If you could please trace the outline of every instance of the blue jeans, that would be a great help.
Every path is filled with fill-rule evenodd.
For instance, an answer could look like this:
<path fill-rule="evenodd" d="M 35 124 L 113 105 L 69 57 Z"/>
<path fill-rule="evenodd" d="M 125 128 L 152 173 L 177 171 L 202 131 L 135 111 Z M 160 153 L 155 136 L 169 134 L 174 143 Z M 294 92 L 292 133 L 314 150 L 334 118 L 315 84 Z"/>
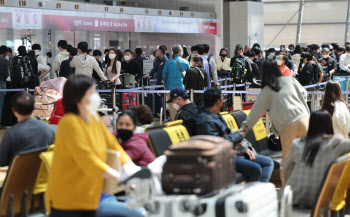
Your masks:
<path fill-rule="evenodd" d="M 236 170 L 244 175 L 247 179 L 247 181 L 256 181 L 267 182 L 269 181 L 274 168 L 274 164 L 272 159 L 269 157 L 264 156 L 260 155 L 255 155 L 256 159 L 253 161 L 246 159 L 243 157 L 237 157 L 236 160 Z"/>
<path fill-rule="evenodd" d="M 4 100 L 5 96 L 5 92 L 0 92 L 0 125 L 2 122 L 2 115 Z M 0 81 L 0 89 L 5 89 L 5 81 Z"/>
<path fill-rule="evenodd" d="M 146 211 L 142 208 L 129 209 L 127 206 L 126 202 L 121 202 L 117 200 L 115 196 L 111 195 L 111 196 L 101 201 L 97 210 L 97 217 L 144 217 L 143 213 Z"/>

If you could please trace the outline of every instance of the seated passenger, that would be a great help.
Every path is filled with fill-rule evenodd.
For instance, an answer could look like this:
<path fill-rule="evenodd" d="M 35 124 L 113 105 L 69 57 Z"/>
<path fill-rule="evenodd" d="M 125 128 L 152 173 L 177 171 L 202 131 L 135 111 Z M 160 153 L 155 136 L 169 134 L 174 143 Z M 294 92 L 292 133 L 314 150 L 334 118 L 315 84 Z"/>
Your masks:
<path fill-rule="evenodd" d="M 153 121 L 154 117 L 151 109 L 146 105 L 140 105 L 135 107 L 134 108 L 133 106 L 132 111 L 134 111 L 137 117 L 138 123 L 139 126 L 141 126 L 148 127 L 153 125 Z M 143 131 L 140 132 L 144 132 L 144 130 L 142 127 L 136 127 L 138 128 L 142 128 Z"/>
<path fill-rule="evenodd" d="M 129 155 L 134 163 L 141 166 L 147 165 L 156 159 L 147 145 L 148 139 L 148 133 L 134 133 L 137 125 L 137 120 L 136 116 L 134 112 L 129 110 L 124 110 L 119 116 L 117 122 L 117 131 L 114 133 L 119 140 L 120 144 L 124 148 L 125 152 Z"/>
<path fill-rule="evenodd" d="M 195 135 L 209 135 L 222 137 L 236 144 L 241 142 L 243 138 L 239 132 L 232 132 L 228 127 L 223 117 L 219 114 L 224 102 L 223 96 L 221 94 L 221 90 L 212 87 L 204 92 L 203 99 L 205 108 L 197 115 L 196 120 L 197 124 L 195 128 Z M 247 179 L 247 181 L 255 181 L 268 182 L 271 176 L 272 172 L 274 168 L 274 164 L 271 158 L 264 156 L 259 155 L 255 155 L 251 149 L 248 149 L 241 152 L 237 152 L 238 156 L 236 160 L 236 170 L 244 175 Z"/>
<path fill-rule="evenodd" d="M 340 135 L 334 135 L 332 124 L 332 119 L 330 115 L 327 111 L 316 111 L 311 114 L 309 125 L 309 129 L 306 137 L 294 140 L 293 145 L 288 156 L 282 166 L 282 182 L 286 185 L 291 185 L 293 192 L 293 204 L 304 206 L 311 208 L 314 204 L 318 190 L 328 168 L 335 159 L 349 152 L 350 152 L 350 140 L 345 139 Z"/>
<path fill-rule="evenodd" d="M 54 143 L 55 132 L 48 124 L 33 118 L 32 114 L 34 109 L 34 99 L 32 95 L 26 92 L 20 92 L 15 95 L 12 100 L 12 110 L 17 119 L 18 119 L 18 123 L 11 128 L 6 131 L 2 139 L 0 146 L 0 167 L 6 166 L 10 166 L 14 157 L 21 152 L 35 150 L 41 147 L 45 147 L 50 145 Z M 0 188 L 0 195 L 1 197 L 2 188 Z"/>
<path fill-rule="evenodd" d="M 193 131 L 195 125 L 194 116 L 198 114 L 198 110 L 196 104 L 191 102 L 188 95 L 182 87 L 177 87 L 173 89 L 172 89 L 170 93 L 170 99 L 166 102 L 169 103 L 173 103 L 173 105 L 174 109 L 178 111 L 176 115 L 175 121 L 176 120 L 183 120 L 183 124 L 187 129 L 190 135 L 192 135 L 192 129 Z"/>
<path fill-rule="evenodd" d="M 34 99 L 32 95 L 28 93 L 24 92 L 20 92 L 15 95 L 12 100 L 12 110 L 14 114 L 18 120 L 18 123 L 6 131 L 2 139 L 0 146 L 0 166 L 9 166 L 16 155 L 21 152 L 26 151 L 34 150 L 39 148 L 48 146 L 54 143 L 55 132 L 48 124 L 33 118 L 32 114 L 34 109 Z"/>

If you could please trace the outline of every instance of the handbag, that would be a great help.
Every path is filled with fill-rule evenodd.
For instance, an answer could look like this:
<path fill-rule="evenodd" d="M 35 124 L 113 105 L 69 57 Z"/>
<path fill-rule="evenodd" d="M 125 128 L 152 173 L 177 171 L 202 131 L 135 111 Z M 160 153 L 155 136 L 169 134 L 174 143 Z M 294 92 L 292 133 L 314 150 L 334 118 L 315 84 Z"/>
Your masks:
<path fill-rule="evenodd" d="M 113 169 L 118 170 L 116 171 L 121 171 L 122 166 L 120 160 L 121 156 L 120 152 L 119 152 L 115 150 L 107 149 L 107 159 L 106 163 Z M 125 186 L 120 186 L 118 182 L 105 179 L 104 182 L 103 192 L 109 194 L 115 194 L 120 192 L 125 191 Z"/>
<path fill-rule="evenodd" d="M 269 139 L 269 148 L 272 150 L 277 151 L 281 151 L 282 149 L 281 142 L 279 137 L 276 137 L 274 134 L 270 136 Z"/>

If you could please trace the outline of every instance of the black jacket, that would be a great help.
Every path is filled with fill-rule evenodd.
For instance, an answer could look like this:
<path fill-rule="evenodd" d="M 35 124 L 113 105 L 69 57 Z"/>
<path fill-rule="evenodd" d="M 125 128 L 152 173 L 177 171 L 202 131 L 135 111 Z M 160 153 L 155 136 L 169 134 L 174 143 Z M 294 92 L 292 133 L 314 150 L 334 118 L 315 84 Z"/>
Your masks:
<path fill-rule="evenodd" d="M 205 68 L 189 68 L 186 72 L 185 78 L 183 79 L 183 83 L 186 89 L 189 90 L 191 89 L 196 90 L 202 90 L 206 87 L 208 86 L 208 79 L 207 72 L 203 69 Z M 194 96 L 194 103 L 197 105 L 202 105 L 203 94 L 197 93 L 195 93 Z"/>
<path fill-rule="evenodd" d="M 222 137 L 236 144 L 243 140 L 243 139 L 242 135 L 238 132 L 236 132 L 232 133 L 232 132 L 228 127 L 225 121 L 222 116 L 223 115 L 217 114 L 216 114 L 206 109 L 201 109 L 195 119 L 196 121 L 196 126 L 194 130 L 194 135 L 209 135 Z M 241 150 L 236 154 L 239 155 L 244 155 L 247 150 L 245 149 L 246 150 Z"/>
<path fill-rule="evenodd" d="M 6 80 L 9 75 L 9 61 L 5 58 L 1 58 L 0 63 L 0 81 L 6 81 Z"/>
<path fill-rule="evenodd" d="M 197 104 L 191 103 L 182 107 L 178 112 L 176 116 L 175 120 L 183 120 L 183 125 L 186 127 L 188 132 L 189 132 L 190 136 L 194 134 L 193 133 L 195 126 L 195 117 L 198 113 L 198 109 L 196 105 Z"/>
<path fill-rule="evenodd" d="M 301 65 L 300 65 L 297 78 L 301 85 L 308 85 L 312 83 L 313 83 L 314 79 L 314 69 L 313 65 L 309 62 L 307 63 L 306 63 L 304 67 L 300 70 L 301 69 Z"/>
<path fill-rule="evenodd" d="M 92 78 L 96 81 L 98 82 L 102 80 L 98 74 L 94 69 L 93 71 Z M 97 61 L 100 68 L 102 71 L 103 65 L 101 61 L 96 59 L 96 61 Z"/>
<path fill-rule="evenodd" d="M 59 73 L 59 77 L 63 77 L 68 78 L 70 75 L 75 73 L 75 68 L 71 68 L 70 65 L 71 60 L 72 62 L 73 57 L 70 57 L 69 59 L 62 61 Z"/>
<path fill-rule="evenodd" d="M 136 78 L 139 79 L 143 76 L 143 71 L 142 67 L 139 62 L 136 58 L 134 58 L 128 63 L 124 61 L 123 61 L 121 65 L 122 73 L 126 73 L 130 74 L 135 75 Z"/>

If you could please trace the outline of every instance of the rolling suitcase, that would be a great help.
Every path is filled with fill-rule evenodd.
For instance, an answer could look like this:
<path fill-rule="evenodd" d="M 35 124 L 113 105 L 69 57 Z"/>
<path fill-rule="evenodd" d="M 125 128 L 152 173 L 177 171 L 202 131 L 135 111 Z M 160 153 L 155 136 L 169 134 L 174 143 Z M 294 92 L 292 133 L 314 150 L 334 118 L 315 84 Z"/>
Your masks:
<path fill-rule="evenodd" d="M 230 216 L 239 217 L 278 217 L 278 203 L 277 192 L 274 185 L 271 183 L 267 183 L 254 182 L 240 185 L 234 185 L 231 187 L 212 197 L 204 198 L 199 199 L 199 205 L 196 210 L 196 215 L 203 217 L 226 217 Z"/>
<path fill-rule="evenodd" d="M 145 207 L 149 215 L 147 216 L 152 217 L 194 217 L 193 212 L 192 213 L 193 208 L 192 207 L 196 206 L 198 204 L 198 200 L 197 196 L 193 195 L 166 195 L 164 196 L 158 196 L 154 198 L 148 203 L 147 203 Z"/>
<path fill-rule="evenodd" d="M 122 84 L 123 89 L 126 89 L 135 88 L 135 75 L 130 74 L 126 73 L 128 74 L 122 74 L 120 77 L 122 78 L 120 79 Z"/>
<path fill-rule="evenodd" d="M 164 153 L 167 157 L 167 162 L 164 164 L 162 176 L 162 183 L 163 191 L 169 194 L 194 194 L 203 195 L 226 187 L 233 183 L 235 179 L 235 156 L 233 152 L 233 143 L 220 137 L 208 136 L 195 136 L 188 140 L 171 147 Z"/>
<path fill-rule="evenodd" d="M 122 96 L 122 108 L 125 109 L 131 109 L 131 107 L 138 106 L 139 104 L 139 94 L 137 93 L 123 93 Z"/>

